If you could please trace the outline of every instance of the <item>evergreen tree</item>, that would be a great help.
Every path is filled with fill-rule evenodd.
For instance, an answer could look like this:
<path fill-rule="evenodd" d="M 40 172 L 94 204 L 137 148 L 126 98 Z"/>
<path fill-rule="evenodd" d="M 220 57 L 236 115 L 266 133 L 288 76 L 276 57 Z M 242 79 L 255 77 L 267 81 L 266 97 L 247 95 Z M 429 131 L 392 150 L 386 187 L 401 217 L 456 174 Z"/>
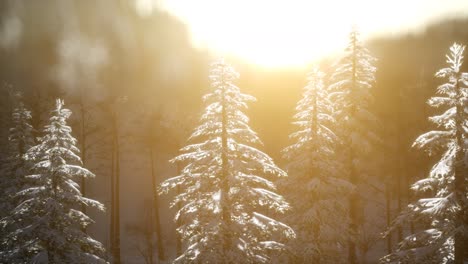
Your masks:
<path fill-rule="evenodd" d="M 347 219 L 347 207 L 344 206 L 346 197 L 352 192 L 352 185 L 346 180 L 339 177 L 343 175 L 342 167 L 337 159 L 335 150 L 339 140 L 333 131 L 335 127 L 332 105 L 328 97 L 328 92 L 324 84 L 324 74 L 315 68 L 308 76 L 308 83 L 304 90 L 302 99 L 298 102 L 294 119 L 294 123 L 299 128 L 289 137 L 293 140 L 293 144 L 284 149 L 284 156 L 289 160 L 288 171 L 289 177 L 283 180 L 281 185 L 287 194 L 287 198 L 291 201 L 293 209 L 292 213 L 287 215 L 285 219 L 296 230 L 297 238 L 292 244 L 299 258 L 297 262 L 304 263 L 310 262 L 317 263 L 341 263 L 344 259 L 341 253 L 348 239 L 346 225 L 343 225 L 343 219 Z"/>
<path fill-rule="evenodd" d="M 31 116 L 31 112 L 25 107 L 23 103 L 19 101 L 14 109 L 13 108 L 11 119 L 12 126 L 9 131 L 7 150 L 8 156 L 4 166 L 1 171 L 2 175 L 0 179 L 0 218 L 7 216 L 10 211 L 16 206 L 18 201 L 14 197 L 18 191 L 23 189 L 25 182 L 24 177 L 27 172 L 28 164 L 24 156 L 29 148 L 34 145 L 33 128 L 30 124 Z"/>
<path fill-rule="evenodd" d="M 20 200 L 16 197 L 16 193 L 26 187 L 26 181 L 24 177 L 27 173 L 30 167 L 30 163 L 24 157 L 28 149 L 34 145 L 33 130 L 32 126 L 30 125 L 31 115 L 30 111 L 26 108 L 20 99 L 20 95 L 15 95 L 10 97 L 16 106 L 12 111 L 11 118 L 11 122 L 12 126 L 9 130 L 8 142 L 6 146 L 6 158 L 0 172 L 0 219 L 7 217 L 12 210 L 19 204 Z M 1 240 L 7 236 L 7 234 L 16 228 L 15 222 L 7 228 L 0 228 L 0 252 L 9 249 L 9 244 Z"/>
<path fill-rule="evenodd" d="M 436 73 L 436 77 L 448 79 L 448 82 L 441 85 L 437 88 L 437 96 L 432 97 L 428 102 L 431 107 L 444 109 L 442 114 L 431 117 L 429 120 L 437 126 L 439 130 L 430 131 L 418 137 L 412 147 L 424 149 L 430 155 L 441 155 L 440 160 L 435 163 L 427 177 L 418 181 L 412 185 L 412 189 L 418 194 L 426 196 L 433 195 L 434 197 L 422 198 L 408 206 L 407 210 L 401 213 L 392 227 L 396 228 L 406 222 L 423 222 L 428 223 L 428 228 L 407 237 L 401 242 L 395 252 L 384 257 L 381 262 L 388 263 L 462 263 L 467 250 L 463 237 L 467 232 L 467 204 L 468 186 L 467 172 L 468 152 L 467 148 L 468 140 L 468 87 L 468 74 L 460 72 L 463 61 L 464 46 L 454 43 L 450 49 L 450 53 L 447 57 L 448 67 L 442 69 Z"/>
<path fill-rule="evenodd" d="M 26 262 L 39 263 L 102 263 L 106 262 L 101 258 L 104 250 L 100 242 L 93 239 L 81 230 L 94 221 L 77 209 L 83 204 L 103 210 L 103 205 L 96 201 L 83 197 L 75 180 L 82 176 L 95 177 L 92 173 L 81 166 L 81 161 L 78 155 L 79 151 L 76 146 L 76 139 L 71 136 L 71 128 L 65 124 L 72 112 L 67 109 L 63 108 L 63 101 L 57 100 L 55 109 L 52 113 L 49 124 L 45 128 L 39 144 L 29 149 L 25 157 L 35 163 L 32 167 L 32 174 L 27 176 L 29 187 L 18 192 L 17 196 L 21 198 L 21 203 L 13 210 L 12 214 L 2 220 L 2 224 L 7 227 L 12 225 L 19 226 L 7 236 L 6 240 L 10 249 L 1 253 L 2 260 L 8 263 L 22 263 Z"/>
<path fill-rule="evenodd" d="M 348 174 L 349 182 L 356 187 L 364 183 L 365 175 L 369 173 L 368 166 L 369 162 L 368 158 L 374 144 L 379 141 L 377 136 L 372 128 L 377 122 L 376 117 L 369 111 L 373 98 L 371 93 L 371 89 L 375 81 L 374 76 L 376 69 L 373 65 L 375 60 L 361 43 L 358 31 L 353 29 L 349 37 L 349 42 L 344 55 L 341 59 L 335 72 L 332 77 L 332 83 L 329 88 L 332 90 L 331 97 L 336 109 L 335 115 L 340 127 L 339 136 L 343 139 L 342 152 L 344 158 L 345 170 Z M 354 237 L 349 240 L 349 246 L 348 263 L 352 264 L 357 263 L 356 241 L 359 240 L 360 228 L 364 224 L 362 210 L 364 206 L 358 190 L 349 197 L 349 218 L 350 222 L 349 227 L 351 233 Z"/>
<path fill-rule="evenodd" d="M 290 207 L 281 195 L 274 193 L 275 185 L 264 176 L 286 176 L 286 173 L 277 167 L 268 155 L 254 148 L 251 144 L 261 144 L 260 140 L 248 125 L 249 118 L 242 112 L 247 108 L 247 102 L 254 101 L 253 97 L 242 93 L 234 83 L 238 76 L 234 69 L 222 61 L 213 64 L 210 77 L 213 90 L 203 97 L 207 105 L 201 119 L 201 123 L 192 134 L 191 139 L 200 141 L 180 149 L 183 153 L 172 160 L 176 162 L 182 162 L 186 164 L 180 175 L 167 180 L 161 184 L 161 192 L 180 187 L 181 193 L 175 197 L 173 205 L 181 204 L 181 209 L 177 212 L 176 221 L 180 220 L 178 230 L 187 247 L 181 256 L 176 259 L 175 263 L 239 263 L 270 263 L 269 251 L 282 250 L 286 246 L 275 238 L 284 237 L 295 237 L 294 231 L 286 225 L 265 215 L 271 212 L 284 212 Z"/>

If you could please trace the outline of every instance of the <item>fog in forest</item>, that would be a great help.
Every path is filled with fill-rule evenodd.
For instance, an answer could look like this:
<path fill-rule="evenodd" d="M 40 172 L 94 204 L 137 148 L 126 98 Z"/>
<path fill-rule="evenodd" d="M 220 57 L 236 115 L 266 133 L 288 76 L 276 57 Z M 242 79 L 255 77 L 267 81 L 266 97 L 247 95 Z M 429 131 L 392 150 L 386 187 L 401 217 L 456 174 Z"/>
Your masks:
<path fill-rule="evenodd" d="M 157 186 L 169 178 L 179 175 L 184 165 L 168 161 L 181 153 L 179 149 L 195 142 L 187 140 L 197 126 L 206 106 L 201 97 L 213 91 L 210 75 L 211 63 L 222 57 L 240 74 L 236 84 L 242 92 L 257 98 L 242 111 L 248 116 L 250 127 L 264 143 L 254 146 L 270 156 L 277 166 L 289 174 L 288 179 L 293 179 L 290 161 L 284 158 L 283 149 L 293 143 L 289 136 L 296 128 L 293 124 L 296 107 L 308 82 L 307 76 L 313 67 L 319 67 L 323 73 L 325 86 L 334 83 L 333 76 L 344 46 L 335 52 L 322 54 L 305 65 L 289 67 L 259 65 L 243 57 L 214 51 L 207 46 L 195 45 L 189 23 L 155 3 L 150 9 L 130 0 L 74 1 L 45 0 L 41 1 L 0 1 L 0 172 L 5 176 L 10 156 L 9 141 L 13 119 L 12 115 L 19 99 L 30 112 L 33 138 L 43 137 L 43 127 L 49 124 L 50 111 L 56 109 L 57 98 L 63 99 L 65 107 L 73 112 L 67 122 L 81 152 L 82 165 L 97 176 L 86 180 L 82 195 L 103 203 L 107 210 L 102 212 L 93 207 L 85 210 L 94 221 L 86 230 L 87 234 L 101 242 L 105 251 L 102 258 L 111 263 L 149 263 L 151 254 L 151 263 L 170 263 L 186 249 L 188 241 L 178 242 L 174 217 L 178 208 L 170 206 L 175 194 L 157 195 Z M 412 29 L 383 34 L 364 34 L 363 44 L 375 58 L 375 83 L 369 93 L 373 98 L 368 108 L 378 120 L 372 127 L 379 138 L 368 161 L 378 164 L 365 173 L 367 178 L 358 184 L 362 197 L 360 218 L 364 224 L 356 240 L 357 263 L 378 263 L 382 257 L 393 252 L 403 238 L 430 225 L 422 219 L 391 230 L 389 237 L 382 236 L 407 205 L 421 198 L 410 190 L 411 184 L 426 177 L 441 156 L 427 156 L 423 151 L 410 147 L 420 135 L 435 128 L 427 117 L 442 114 L 441 110 L 427 105 L 429 98 L 436 95 L 436 88 L 446 81 L 435 77 L 435 73 L 446 66 L 446 57 L 453 42 L 468 45 L 468 18 L 459 14 L 435 17 Z M 300 256 L 298 252 L 272 253 L 266 263 L 348 263 L 348 244 L 339 245 L 341 262 L 322 257 L 317 259 Z M 111 189 L 119 194 L 119 221 L 121 260 L 116 262 L 111 234 L 112 200 Z M 282 180 L 268 178 L 278 186 L 275 191 L 292 204 L 288 197 L 291 191 L 282 185 Z M 281 220 L 295 229 L 297 240 L 301 235 L 289 218 L 276 211 L 267 215 Z M 239 256 L 239 263 L 260 262 Z M 468 179 L 465 166 L 463 183 L 466 189 Z M 114 189 L 116 172 L 120 181 L 118 189 Z M 459 72 L 468 72 L 468 64 L 464 63 Z M 341 155 L 337 160 L 340 167 L 346 163 Z M 408 263 L 441 263 L 434 260 Z M 83 188 L 81 179 L 76 177 L 77 184 Z M 311 216 L 310 226 L 316 225 Z M 338 129 L 340 122 L 331 127 Z M 464 260 L 468 258 L 465 247 Z M 287 214 L 294 214 L 294 207 Z"/>

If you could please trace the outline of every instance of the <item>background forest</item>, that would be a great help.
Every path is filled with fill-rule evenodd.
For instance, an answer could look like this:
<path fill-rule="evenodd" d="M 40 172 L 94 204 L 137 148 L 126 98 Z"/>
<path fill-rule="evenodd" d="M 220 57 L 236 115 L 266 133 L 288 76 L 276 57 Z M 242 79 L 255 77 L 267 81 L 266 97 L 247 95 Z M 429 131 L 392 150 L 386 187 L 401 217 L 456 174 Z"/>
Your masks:
<path fill-rule="evenodd" d="M 12 123 L 11 116 L 19 92 L 25 105 L 31 112 L 35 136 L 49 123 L 50 112 L 56 107 L 56 98 L 64 99 L 65 107 L 73 112 L 67 124 L 72 128 L 71 135 L 77 139 L 83 165 L 97 177 L 79 183 L 85 196 L 101 202 L 106 208 L 105 212 L 90 207 L 86 212 L 95 222 L 85 230 L 104 245 L 109 258 L 115 248 L 111 244 L 112 236 L 120 236 L 121 263 L 168 263 L 180 254 L 182 246 L 176 234 L 174 220 L 175 208 L 169 208 L 173 195 L 156 196 L 156 187 L 165 180 L 176 175 L 181 168 L 169 162 L 186 143 L 202 112 L 202 96 L 210 91 L 209 64 L 218 57 L 207 50 L 192 45 L 187 26 L 166 11 L 155 9 L 149 14 L 140 14 L 131 1 L 45 1 L 0 1 L 0 82 L 0 139 L 0 168 L 7 159 L 8 134 Z M 415 32 L 403 32 L 364 39 L 364 43 L 376 60 L 376 83 L 372 91 L 375 101 L 371 109 L 380 122 L 377 131 L 381 140 L 374 155 L 376 165 L 364 196 L 368 205 L 364 214 L 370 225 L 357 243 L 360 263 L 375 263 L 394 248 L 401 239 L 420 227 L 408 223 L 394 230 L 384 239 L 382 234 L 408 203 L 416 200 L 409 186 L 429 173 L 435 159 L 410 147 L 417 137 L 432 128 L 427 118 L 437 112 L 426 104 L 441 81 L 433 75 L 446 64 L 445 56 L 453 42 L 468 44 L 468 18 L 438 20 Z M 246 111 L 252 128 L 263 141 L 262 151 L 269 154 L 280 168 L 286 168 L 287 162 L 281 151 L 291 143 L 287 136 L 294 130 L 292 123 L 296 104 L 300 100 L 310 66 L 280 69 L 257 66 L 235 57 L 225 56 L 240 74 L 237 85 L 242 91 L 258 98 Z M 337 56 L 329 55 L 317 63 L 328 77 L 333 73 Z M 460 71 L 467 72 L 468 66 L 466 62 Z M 119 199 L 113 203 L 111 197 L 118 194 Z"/>

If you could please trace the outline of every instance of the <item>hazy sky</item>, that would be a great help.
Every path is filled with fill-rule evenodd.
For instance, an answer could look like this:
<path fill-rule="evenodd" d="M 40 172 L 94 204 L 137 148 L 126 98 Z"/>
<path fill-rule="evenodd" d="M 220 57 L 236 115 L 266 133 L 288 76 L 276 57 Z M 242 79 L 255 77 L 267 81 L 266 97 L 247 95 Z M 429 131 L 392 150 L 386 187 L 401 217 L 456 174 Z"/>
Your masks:
<path fill-rule="evenodd" d="M 136 0 L 143 14 L 156 5 L 162 7 L 181 19 L 189 26 L 194 44 L 203 48 L 208 48 L 215 52 L 222 54 L 228 53 L 248 60 L 254 63 L 269 66 L 282 66 L 303 65 L 324 55 L 342 48 L 346 40 L 346 36 L 351 24 L 357 24 L 365 37 L 380 34 L 397 33 L 417 30 L 428 23 L 450 17 L 459 17 L 468 16 L 468 0 L 394 0 L 390 1 L 374 0 L 328 0 L 324 1 L 310 0 L 203 0 L 168 0 L 156 2 L 152 0 Z"/>

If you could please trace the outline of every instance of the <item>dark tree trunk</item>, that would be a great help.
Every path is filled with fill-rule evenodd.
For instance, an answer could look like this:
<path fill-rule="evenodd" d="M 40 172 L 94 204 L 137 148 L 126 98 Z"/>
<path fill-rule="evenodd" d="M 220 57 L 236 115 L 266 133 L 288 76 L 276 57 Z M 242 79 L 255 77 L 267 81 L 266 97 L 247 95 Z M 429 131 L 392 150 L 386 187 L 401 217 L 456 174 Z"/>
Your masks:
<path fill-rule="evenodd" d="M 387 180 L 385 192 L 386 198 L 386 220 L 387 228 L 389 228 L 391 224 L 391 185 L 389 180 Z M 391 254 L 392 250 L 392 237 L 391 233 L 388 233 L 386 239 L 387 253 L 390 254 Z"/>
<path fill-rule="evenodd" d="M 119 137 L 119 133 L 118 129 L 117 118 L 118 118 L 116 113 L 114 113 L 114 130 L 115 136 L 114 141 L 115 139 L 115 198 L 114 196 L 115 202 L 115 238 L 114 236 L 115 241 L 114 262 L 116 264 L 121 264 L 120 231 L 120 160 Z"/>
<path fill-rule="evenodd" d="M 154 246 L 153 236 L 154 230 L 153 225 L 154 221 L 153 214 L 152 206 L 150 205 L 148 209 L 145 205 L 146 212 L 147 210 L 146 217 L 147 222 L 144 224 L 147 228 L 145 235 L 147 256 L 145 258 L 147 263 L 149 264 L 153 264 L 154 262 L 154 252 L 153 254 Z"/>
<path fill-rule="evenodd" d="M 154 164 L 155 163 L 154 156 L 154 148 L 155 142 L 154 144 L 155 138 L 151 134 L 151 141 L 152 141 L 150 149 L 151 168 L 152 184 L 153 205 L 154 217 L 154 224 L 157 242 L 157 246 L 158 258 L 161 262 L 165 260 L 165 253 L 164 251 L 162 235 L 160 223 L 159 205 L 158 201 L 157 184 L 157 178 L 156 180 L 157 175 L 155 171 Z"/>
<path fill-rule="evenodd" d="M 110 219 L 110 249 L 112 256 L 114 256 L 115 246 L 114 242 L 115 240 L 115 144 L 114 135 L 112 135 L 111 152 L 111 169 L 110 180 L 111 198 Z"/>
<path fill-rule="evenodd" d="M 119 264 L 121 263 L 120 248 L 120 205 L 119 201 L 120 195 L 120 169 L 119 136 L 117 114 L 115 109 L 110 110 L 111 118 L 111 132 L 112 136 L 111 151 L 111 214 L 110 218 L 111 223 L 110 230 L 110 236 L 111 248 L 113 263 Z"/>
<path fill-rule="evenodd" d="M 402 212 L 402 191 L 401 193 L 402 186 L 401 182 L 402 176 L 402 156 L 403 154 L 400 145 L 402 144 L 400 136 L 397 136 L 398 144 L 396 156 L 397 157 L 396 174 L 395 172 L 396 182 L 395 187 L 396 191 L 397 203 L 397 210 L 398 212 Z M 397 231 L 397 237 L 398 241 L 402 241 L 403 237 L 403 233 L 402 226 L 398 224 Z"/>

